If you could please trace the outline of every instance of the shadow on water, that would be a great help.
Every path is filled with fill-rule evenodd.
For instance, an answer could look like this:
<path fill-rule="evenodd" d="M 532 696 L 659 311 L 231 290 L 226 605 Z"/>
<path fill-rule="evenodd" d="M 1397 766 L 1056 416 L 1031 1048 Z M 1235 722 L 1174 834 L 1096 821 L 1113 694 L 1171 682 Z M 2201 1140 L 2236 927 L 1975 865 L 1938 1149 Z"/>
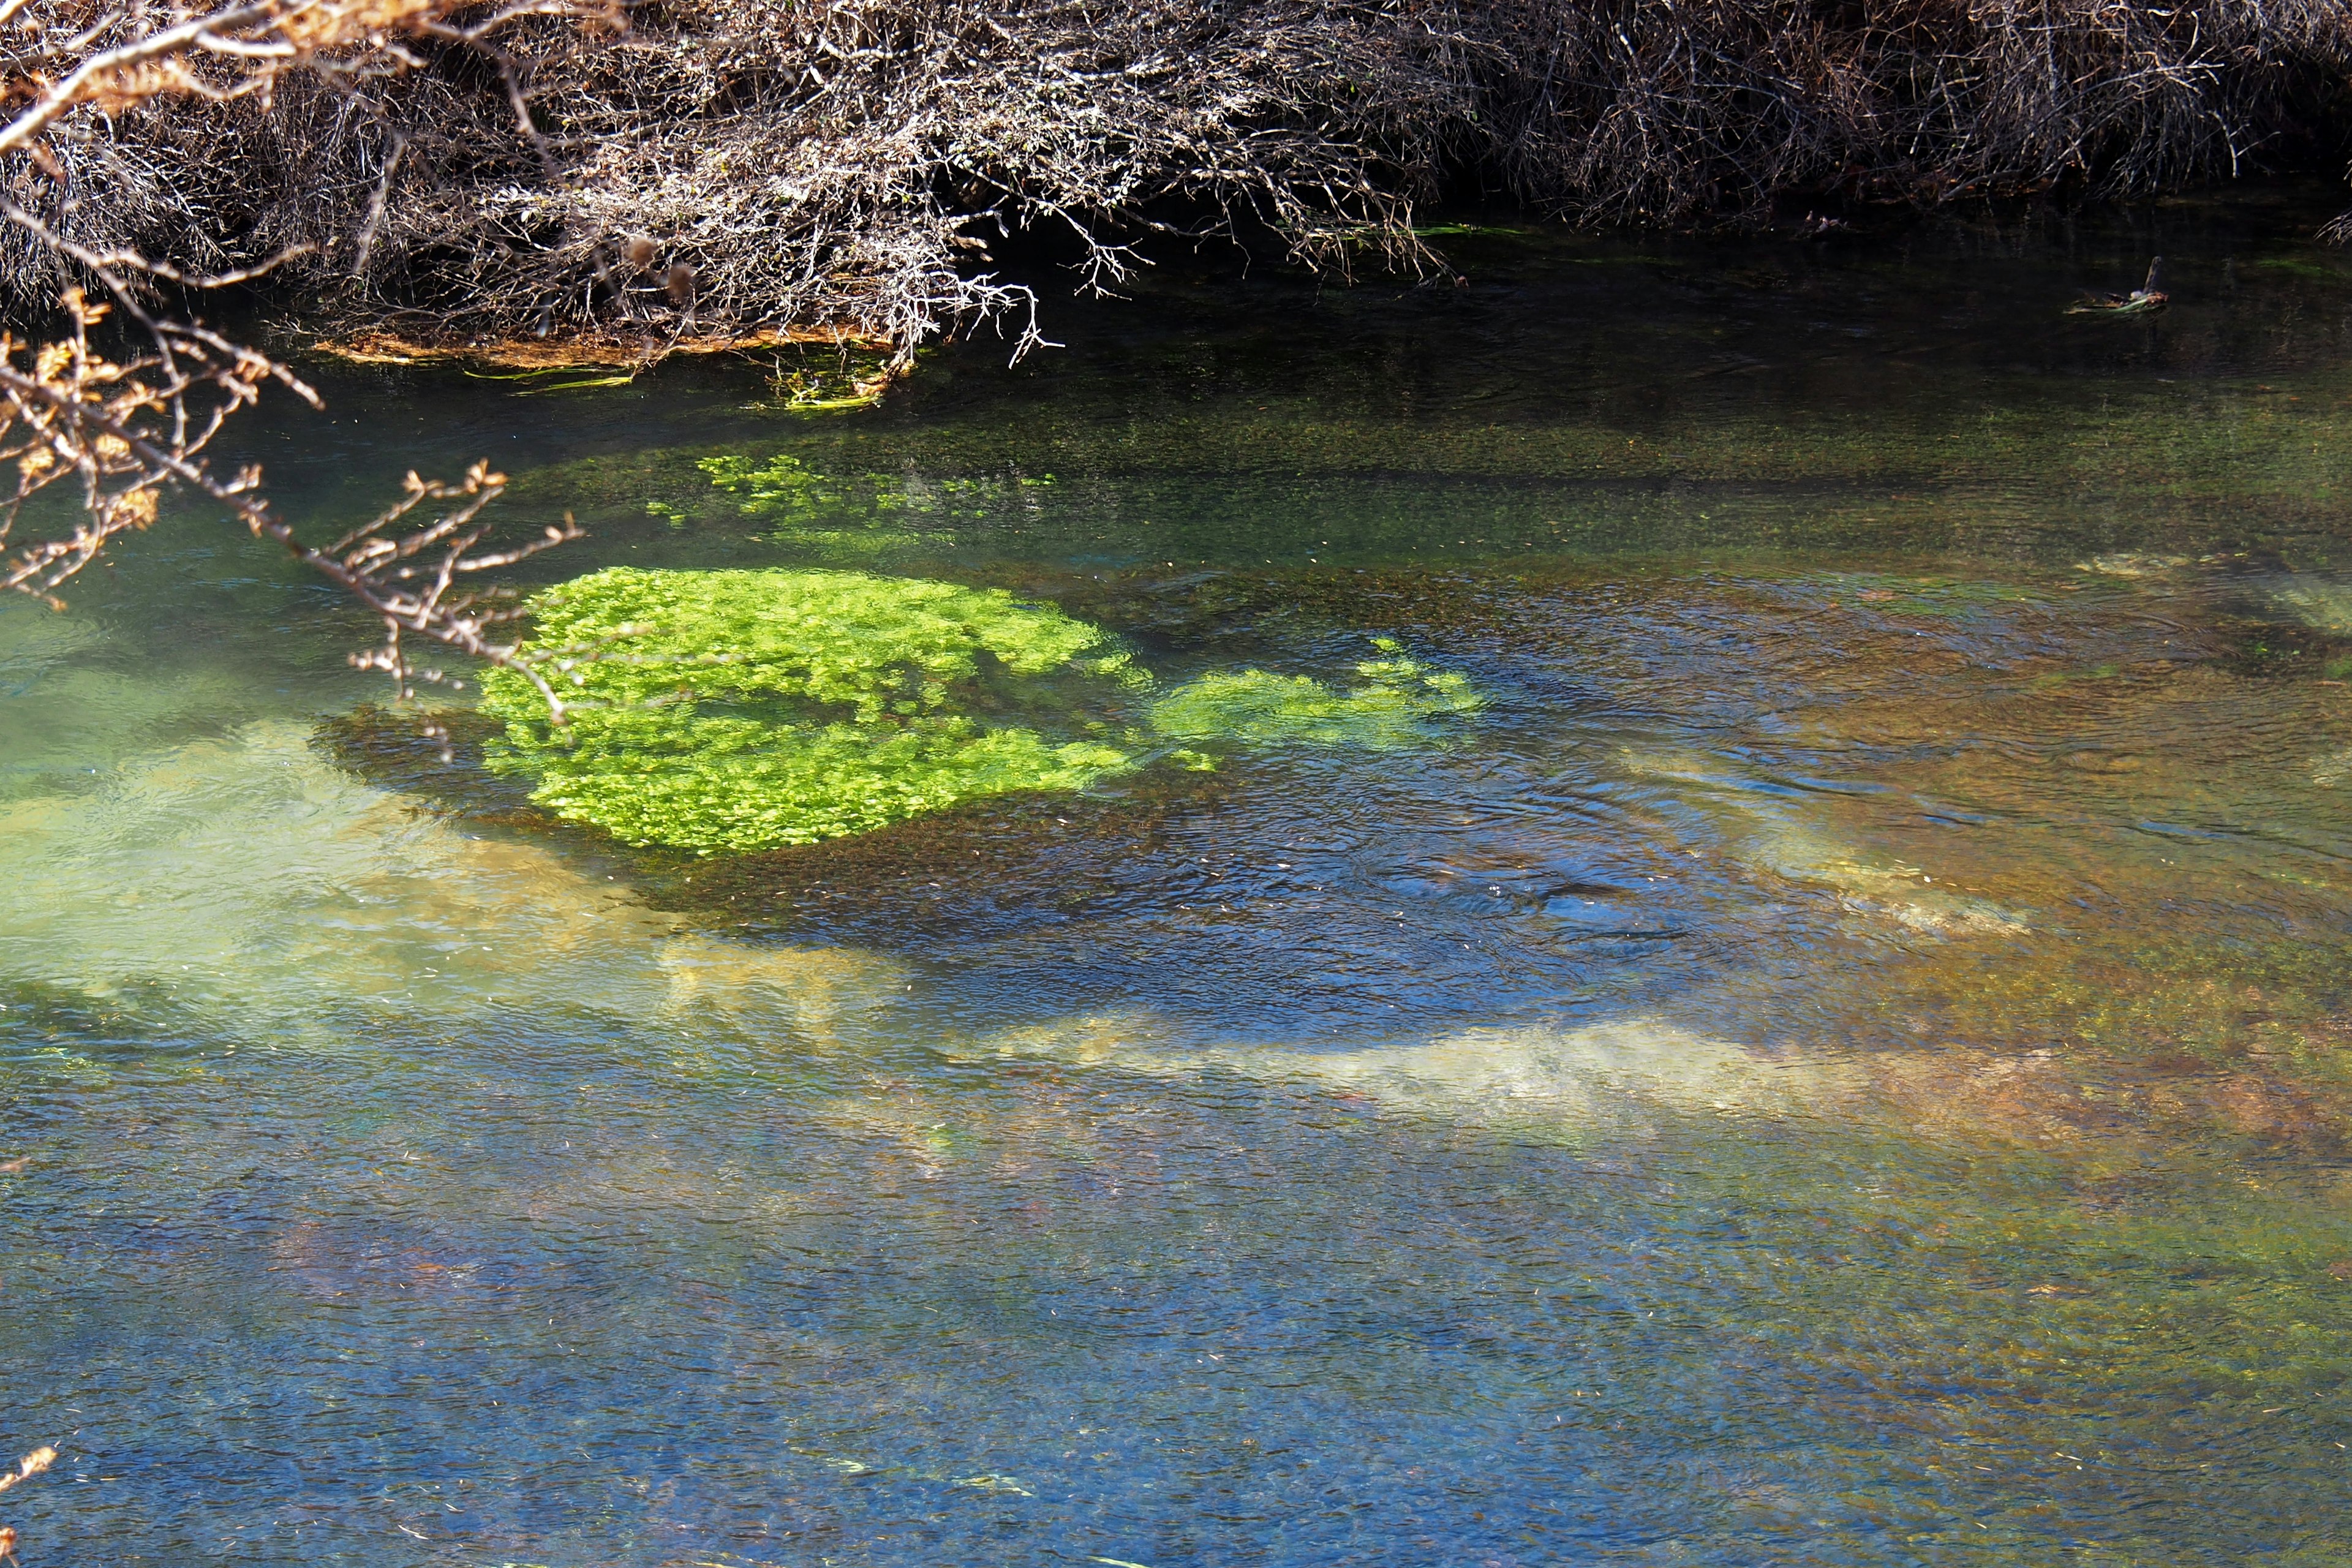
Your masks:
<path fill-rule="evenodd" d="M 2352 563 L 2346 558 L 2352 268 L 2297 240 L 2294 210 L 2183 205 L 2073 230 L 1927 229 L 1808 245 L 1621 244 L 1538 233 L 1464 237 L 1459 290 L 1148 275 L 1136 302 L 1054 307 L 1065 349 L 1007 370 L 986 340 L 940 353 L 882 409 L 819 418 L 780 412 L 757 373 L 690 365 L 570 399 L 410 371 L 331 374 L 334 421 L 249 431 L 284 506 L 355 516 L 404 468 L 488 458 L 513 473 L 516 519 L 576 510 L 594 537 L 543 567 L 841 564 L 1006 588 L 1114 629 L 1164 682 L 1240 666 L 1335 679 L 1382 636 L 1487 700 L 1441 743 L 1382 752 L 1237 747 L 1214 773 L 1150 767 L 1076 794 L 1002 797 L 819 846 L 707 859 L 631 849 L 558 820 L 478 760 L 489 726 L 460 707 L 430 739 L 335 661 L 367 628 L 255 544 L 177 517 L 54 615 L 0 605 L 0 1084 L 6 1104 L 12 1429 L 68 1457 L 16 1515 L 28 1541 L 109 1560 L 443 1563 L 1731 1563 L 2342 1562 L 2352 1295 Z M 2064 317 L 2074 290 L 2124 284 L 2161 247 L 2174 308 L 2125 322 Z M 720 452 L 798 461 L 784 504 L 754 515 L 696 466 Z"/>

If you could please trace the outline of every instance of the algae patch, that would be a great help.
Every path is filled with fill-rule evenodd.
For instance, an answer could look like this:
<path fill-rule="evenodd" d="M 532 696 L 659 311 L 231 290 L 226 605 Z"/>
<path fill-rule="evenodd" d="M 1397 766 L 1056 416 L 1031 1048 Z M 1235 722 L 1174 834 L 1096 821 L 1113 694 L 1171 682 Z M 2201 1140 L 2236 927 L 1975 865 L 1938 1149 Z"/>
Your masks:
<path fill-rule="evenodd" d="M 554 722 L 529 681 L 514 669 L 491 669 L 483 681 L 483 709 L 506 728 L 485 753 L 491 769 L 530 775 L 538 804 L 633 844 L 733 854 L 851 836 L 993 795 L 1076 790 L 1161 756 L 1185 767 L 1214 766 L 1214 757 L 1190 745 L 1316 745 L 1388 749 L 1432 739 L 1435 721 L 1476 710 L 1482 700 L 1461 675 L 1427 672 L 1390 641 L 1357 668 L 1363 683 L 1343 693 L 1310 678 L 1249 669 L 1207 674 L 1153 699 L 1154 682 L 1103 628 L 998 590 L 830 570 L 651 571 L 614 567 L 541 593 L 530 604 L 536 632 L 528 649 L 565 696 L 567 721 Z"/>
<path fill-rule="evenodd" d="M 810 467 L 791 455 L 776 455 L 759 464 L 737 453 L 698 458 L 693 466 L 708 478 L 718 495 L 646 501 L 646 511 L 677 527 L 730 513 L 767 524 L 762 539 L 802 556 L 837 565 L 874 565 L 945 541 L 961 524 L 1034 512 L 1057 482 L 1052 474 L 934 479 L 874 472 L 828 473 Z"/>
<path fill-rule="evenodd" d="M 1263 744 L 1298 743 L 1391 750 L 1428 739 L 1433 720 L 1478 710 L 1484 701 L 1459 672 L 1431 673 L 1402 655 L 1400 645 L 1385 637 L 1375 642 L 1386 657 L 1357 665 L 1365 684 L 1343 694 L 1308 677 L 1278 675 L 1259 669 L 1208 673 L 1153 704 L 1150 716 L 1154 730 L 1172 739 Z"/>
<path fill-rule="evenodd" d="M 995 793 L 1080 787 L 1129 762 L 1126 752 L 1092 740 L 1056 740 L 1026 724 L 982 724 L 971 708 L 1018 709 L 1054 676 L 1086 677 L 1113 687 L 1139 679 L 1100 629 L 997 591 L 829 571 L 660 572 L 614 567 L 546 591 L 533 598 L 534 650 L 549 660 L 572 708 L 568 723 L 555 724 L 520 673 L 493 669 L 484 681 L 484 707 L 508 726 L 487 757 L 492 767 L 531 773 L 539 803 L 635 845 L 663 844 L 709 853 L 819 841 Z"/>

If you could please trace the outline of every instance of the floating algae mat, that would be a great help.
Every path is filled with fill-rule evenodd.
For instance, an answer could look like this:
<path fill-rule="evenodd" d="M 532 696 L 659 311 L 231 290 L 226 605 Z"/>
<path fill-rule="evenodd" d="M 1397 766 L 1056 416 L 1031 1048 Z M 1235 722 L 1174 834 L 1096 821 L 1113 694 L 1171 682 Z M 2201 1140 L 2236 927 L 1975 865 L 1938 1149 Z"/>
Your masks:
<path fill-rule="evenodd" d="M 279 505 L 328 531 L 370 517 L 404 478 L 496 459 L 520 532 L 572 511 L 590 537 L 524 564 L 529 634 L 570 721 L 505 675 L 412 713 L 341 660 L 376 628 L 243 531 L 183 508 L 70 588 L 67 613 L 0 600 L 0 1152 L 11 1457 L 53 1443 L 58 1466 L 0 1498 L 26 1562 L 693 1568 L 1045 1563 L 1885 1568 L 2344 1568 L 2352 1508 L 2352 274 L 2302 237 L 2341 200 L 2313 213 L 2173 205 L 2053 237 L 1976 228 L 1648 245 L 1446 225 L 1461 288 L 1202 277 L 1171 255 L 1119 303 L 1043 302 L 1055 348 L 1009 367 L 986 336 L 935 351 L 872 409 L 798 411 L 772 366 L 697 362 L 546 398 L 425 366 L 327 370 L 329 416 L 230 426 Z M 2165 254 L 2164 310 L 2070 317 L 2081 294 L 2133 289 Z"/>
<path fill-rule="evenodd" d="M 1429 674 L 1383 638 L 1383 658 L 1360 662 L 1360 686 L 1338 692 L 1311 678 L 1251 670 L 1210 675 L 1155 698 L 1152 679 L 1100 628 L 993 590 L 839 571 L 655 572 L 615 567 L 541 593 L 530 605 L 536 632 L 523 652 L 552 679 L 565 707 L 559 716 L 520 668 L 492 668 L 484 681 L 484 708 L 508 725 L 489 764 L 538 778 L 533 798 L 561 816 L 601 827 L 625 842 L 711 852 L 753 850 L 850 836 L 992 795 L 1077 789 L 1139 765 L 1155 735 L 1206 744 L 1231 742 L 1392 747 L 1427 739 L 1433 718 L 1475 711 L 1480 700 L 1460 674 Z M 1008 717 L 1029 714 L 1084 736 L 1060 741 Z M 1084 713 L 1117 714 L 1118 696 L 1133 698 L 1126 724 Z M 1181 765 L 1214 766 L 1207 753 L 1179 749 Z"/>

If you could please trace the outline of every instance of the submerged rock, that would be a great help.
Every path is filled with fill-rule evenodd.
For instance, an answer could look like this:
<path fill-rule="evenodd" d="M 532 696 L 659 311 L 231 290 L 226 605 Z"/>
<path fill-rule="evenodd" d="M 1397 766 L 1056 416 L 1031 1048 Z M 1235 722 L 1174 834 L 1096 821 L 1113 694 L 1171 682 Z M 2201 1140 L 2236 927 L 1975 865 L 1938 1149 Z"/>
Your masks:
<path fill-rule="evenodd" d="M 1780 1111 L 1822 1105 L 1854 1093 L 1864 1080 L 1845 1063 L 1770 1056 L 1651 1016 L 1571 1027 L 1538 1026 L 1474 1027 L 1430 1038 L 1375 1041 L 1349 1048 L 1282 1042 L 1248 1045 L 1188 1041 L 1171 1023 L 1146 1012 L 1098 1016 L 1003 1031 L 975 1043 L 979 1053 L 1003 1058 L 1040 1057 L 1160 1077 L 1188 1077 L 1224 1071 L 1257 1080 L 1310 1087 L 1384 1108 L 1463 1119 L 1524 1118 L 1584 1123 L 1622 1121 L 1645 1110 Z"/>
<path fill-rule="evenodd" d="M 2118 552 L 2097 555 L 2077 564 L 2075 569 L 2103 575 L 2131 579 L 2161 575 L 2188 567 L 2191 563 L 2187 556 L 2133 552 Z"/>
<path fill-rule="evenodd" d="M 2313 576 L 2294 576 L 2269 585 L 2266 591 L 2271 602 L 2295 620 L 2315 630 L 2337 635 L 2352 635 L 2352 585 Z"/>
<path fill-rule="evenodd" d="M 0 878 L 12 890 L 0 904 L 0 985 L 37 982 L 56 994 L 102 999 L 137 989 L 193 1017 L 282 1046 L 352 1049 L 348 1022 L 373 1014 L 482 1019 L 508 1009 L 564 1011 L 778 1037 L 818 1037 L 860 997 L 893 995 L 905 984 L 900 965 L 846 948 L 752 947 L 692 931 L 687 920 L 654 910 L 594 866 L 546 845 L 481 834 L 356 780 L 316 752 L 308 725 L 278 721 L 138 757 L 82 795 L 37 796 L 0 805 Z"/>
<path fill-rule="evenodd" d="M 1854 912 L 1887 919 L 1918 934 L 1950 937 L 2015 935 L 2029 929 L 2023 917 L 1987 900 L 1937 884 L 1932 873 L 1890 858 L 1872 856 L 1811 822 L 1787 788 L 1768 785 L 1699 753 L 1626 750 L 1620 757 L 1628 773 L 1692 789 L 1706 804 L 1724 831 L 1731 855 L 1782 878 L 1831 889 Z"/>

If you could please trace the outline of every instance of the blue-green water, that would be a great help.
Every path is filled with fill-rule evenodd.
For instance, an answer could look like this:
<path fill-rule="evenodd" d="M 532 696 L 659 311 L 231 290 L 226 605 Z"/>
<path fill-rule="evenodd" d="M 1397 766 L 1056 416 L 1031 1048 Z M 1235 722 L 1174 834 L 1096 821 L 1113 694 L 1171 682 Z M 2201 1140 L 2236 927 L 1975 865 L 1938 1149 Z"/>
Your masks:
<path fill-rule="evenodd" d="M 4 1499 L 28 1562 L 437 1564 L 2261 1563 L 2352 1563 L 2352 262 L 2301 242 L 2302 215 L 2239 204 L 2053 235 L 1951 229 L 1818 245 L 1626 246 L 1540 235 L 1465 240 L 1468 288 L 1336 289 L 1165 269 L 1131 302 L 1049 307 L 1061 348 L 1008 370 L 989 339 L 942 352 L 878 410 L 814 417 L 778 409 L 759 366 L 677 364 L 625 388 L 537 395 L 451 373 L 322 371 L 329 419 L 284 411 L 246 433 L 281 504 L 325 534 L 380 505 L 404 468 L 504 468 L 518 528 L 573 510 L 593 536 L 536 567 L 834 564 L 1009 587 L 1117 628 L 1164 676 L 1239 665 L 1334 677 L 1383 636 L 1488 696 L 1454 743 L 1407 752 L 1261 752 L 743 861 L 644 856 L 518 811 L 511 787 L 320 727 L 383 693 L 340 663 L 365 622 L 233 530 L 182 515 L 77 585 L 67 614 L 0 605 L 0 1083 L 11 1451 L 55 1442 L 59 1468 Z M 695 465 L 721 452 L 794 456 L 815 479 L 803 506 L 747 517 Z M 2154 319 L 2066 317 L 2074 289 L 2128 286 L 2161 248 L 2176 303 Z"/>

